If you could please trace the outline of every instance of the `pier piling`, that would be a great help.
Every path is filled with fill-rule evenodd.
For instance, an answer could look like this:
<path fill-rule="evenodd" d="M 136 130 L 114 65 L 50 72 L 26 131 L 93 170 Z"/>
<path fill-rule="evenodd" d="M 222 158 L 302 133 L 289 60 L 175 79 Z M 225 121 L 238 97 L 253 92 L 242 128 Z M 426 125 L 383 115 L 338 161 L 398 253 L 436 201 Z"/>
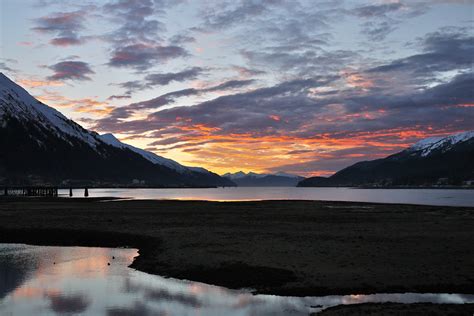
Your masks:
<path fill-rule="evenodd" d="M 50 196 L 57 197 L 58 195 L 58 188 L 56 187 L 31 187 L 27 186 L 29 187 L 4 187 L 3 194 L 5 196 Z"/>

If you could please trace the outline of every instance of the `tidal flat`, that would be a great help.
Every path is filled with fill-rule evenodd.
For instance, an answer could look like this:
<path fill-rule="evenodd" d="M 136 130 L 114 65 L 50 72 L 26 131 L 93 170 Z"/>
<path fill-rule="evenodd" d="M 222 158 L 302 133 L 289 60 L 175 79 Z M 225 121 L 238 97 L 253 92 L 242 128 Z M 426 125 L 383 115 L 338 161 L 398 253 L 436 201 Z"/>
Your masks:
<path fill-rule="evenodd" d="M 0 203 L 0 241 L 41 245 L 124 247 L 139 248 L 139 254 L 130 267 L 146 272 L 181 279 L 186 279 L 233 288 L 252 288 L 258 293 L 294 296 L 310 296 L 382 293 L 474 293 L 474 232 L 474 208 L 320 201 L 270 201 L 230 202 L 133 200 L 62 198 L 1 198 Z"/>

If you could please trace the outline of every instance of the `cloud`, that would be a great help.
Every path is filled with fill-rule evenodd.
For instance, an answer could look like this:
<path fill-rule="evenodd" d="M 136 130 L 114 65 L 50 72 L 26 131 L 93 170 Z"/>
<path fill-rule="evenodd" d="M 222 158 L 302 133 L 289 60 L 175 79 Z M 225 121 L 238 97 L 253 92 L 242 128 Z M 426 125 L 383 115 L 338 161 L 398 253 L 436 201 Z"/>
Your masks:
<path fill-rule="evenodd" d="M 177 98 L 195 95 L 199 94 L 199 90 L 192 88 L 188 88 L 190 89 L 185 89 L 171 92 L 149 100 L 135 103 L 129 105 L 126 107 L 130 110 L 147 109 L 154 109 L 159 108 L 172 103 Z"/>
<path fill-rule="evenodd" d="M 102 116 L 110 113 L 115 108 L 105 102 L 100 101 L 95 97 L 90 97 L 86 98 L 76 99 L 69 98 L 56 92 L 45 90 L 44 89 L 43 94 L 34 96 L 39 100 L 44 103 L 57 108 L 62 108 L 66 107 L 77 113 L 85 113 L 94 114 L 97 116 Z"/>
<path fill-rule="evenodd" d="M 178 82 L 182 82 L 187 80 L 194 79 L 204 72 L 204 69 L 198 67 L 194 67 L 183 71 L 174 73 L 165 73 L 151 74 L 146 76 L 144 81 L 134 80 L 116 84 L 113 84 L 125 89 L 125 95 L 130 95 L 138 91 L 152 88 L 155 86 L 163 86 L 175 81 Z M 247 80 L 229 80 L 217 85 L 199 89 L 190 88 L 168 93 L 154 99 L 158 100 L 173 100 L 178 97 L 203 94 L 209 92 L 222 91 L 235 89 L 250 85 L 256 81 L 249 79 Z M 171 102 L 166 101 L 162 104 L 165 105 Z"/>
<path fill-rule="evenodd" d="M 422 93 L 420 97 L 415 100 L 417 102 L 421 105 L 428 106 L 435 104 L 446 106 L 464 104 L 471 104 L 474 100 L 474 89 L 471 88 L 474 86 L 474 73 L 472 72 L 458 75 L 448 82 L 426 90 Z M 474 114 L 470 115 L 474 117 Z"/>
<path fill-rule="evenodd" d="M 220 7 L 210 6 L 206 7 L 203 13 L 204 22 L 199 30 L 204 33 L 208 32 L 212 34 L 225 32 L 228 28 L 232 28 L 232 41 L 239 44 L 241 56 L 249 63 L 243 66 L 248 69 L 264 70 L 268 73 L 275 71 L 274 77 L 286 77 L 277 79 L 288 80 L 288 76 L 295 78 L 321 74 L 322 68 L 328 69 L 330 65 L 322 60 L 324 55 L 331 54 L 327 47 L 332 36 L 329 32 L 331 22 L 342 19 L 341 1 L 328 1 L 320 2 L 316 7 L 312 2 L 300 1 L 273 1 L 234 1 Z M 243 76 L 249 76 L 249 73 L 241 72 Z M 340 54 L 340 51 L 333 53 Z M 345 61 L 340 61 L 340 65 Z"/>
<path fill-rule="evenodd" d="M 230 80 L 214 86 L 199 90 L 201 92 L 199 93 L 217 91 L 233 89 L 244 87 L 249 85 L 255 82 L 255 80 L 251 79 L 249 80 Z"/>
<path fill-rule="evenodd" d="M 303 173 L 309 170 L 327 173 L 354 161 L 382 156 L 401 149 L 418 138 L 439 133 L 449 133 L 468 128 L 473 118 L 472 74 L 473 38 L 468 28 L 444 28 L 413 41 L 427 26 L 412 34 L 398 34 L 381 43 L 411 18 L 421 15 L 439 3 L 454 3 L 448 0 L 432 1 L 319 1 L 316 7 L 312 1 L 224 1 L 218 6 L 211 2 L 204 2 L 197 5 L 177 7 L 183 3 L 169 0 L 105 0 L 100 8 L 106 34 L 99 35 L 106 48 L 106 65 L 141 76 L 114 83 L 118 91 L 102 97 L 125 106 L 112 108 L 106 104 L 88 106 L 86 101 L 67 110 L 100 113 L 94 125 L 99 130 L 143 137 L 155 151 L 169 151 L 171 155 L 195 164 L 212 165 L 218 169 L 253 161 L 256 169 L 281 170 L 278 166 Z M 53 20 L 55 13 L 34 21 L 37 31 L 51 35 L 52 43 L 70 45 L 83 40 L 84 20 L 93 18 L 89 15 Z M 50 67 L 54 72 L 48 81 L 87 80 L 94 74 L 89 64 L 79 72 L 61 68 L 59 63 Z M 182 24 L 169 24 L 177 15 L 190 16 L 197 12 L 197 19 L 190 18 Z M 143 96 L 158 91 L 154 98 L 134 100 L 132 94 L 144 90 Z M 184 89 L 168 89 L 176 83 L 188 83 L 194 81 Z M 434 15 L 428 15 L 413 22 L 425 23 Z M 460 12 L 464 9 L 457 5 L 446 12 Z M 196 57 L 190 54 L 197 48 L 204 49 Z M 367 41 L 360 42 L 359 30 Z M 64 63 L 81 60 L 65 58 Z M 458 26 L 468 22 L 454 21 Z M 43 85 L 39 80 L 30 85 Z"/>
<path fill-rule="evenodd" d="M 396 1 L 398 2 L 393 2 L 376 4 L 372 4 L 360 6 L 348 11 L 348 14 L 355 16 L 366 21 L 361 24 L 362 29 L 362 33 L 366 35 L 371 41 L 382 41 L 391 33 L 396 30 L 399 24 L 404 20 L 418 16 L 427 12 L 428 6 L 426 3 L 420 2 L 408 2 L 404 3 Z"/>
<path fill-rule="evenodd" d="M 30 76 L 30 79 L 25 79 L 27 78 L 17 80 L 18 83 L 23 87 L 31 88 L 42 87 L 64 86 L 64 83 L 60 81 L 40 80 L 42 79 L 32 78 Z"/>
<path fill-rule="evenodd" d="M 43 33 L 53 33 L 56 37 L 52 39 L 50 43 L 57 46 L 62 46 L 77 45 L 81 44 L 85 41 L 84 37 L 79 36 L 78 32 L 84 29 L 84 24 L 86 17 L 86 11 L 80 11 L 64 12 L 58 12 L 51 15 L 42 17 L 35 20 L 37 26 L 33 27 L 33 30 Z"/>
<path fill-rule="evenodd" d="M 363 32 L 366 35 L 373 41 L 381 41 L 385 39 L 385 37 L 396 29 L 396 25 L 397 23 L 393 20 L 387 20 L 383 21 L 372 21 L 366 22 L 362 24 Z"/>
<path fill-rule="evenodd" d="M 130 95 L 137 91 L 139 91 L 147 88 L 146 84 L 144 82 L 137 80 L 131 80 L 133 81 L 128 81 L 120 83 L 117 83 L 111 84 L 122 88 L 125 89 L 124 95 Z"/>
<path fill-rule="evenodd" d="M 225 96 L 190 107 L 176 107 L 171 109 L 158 112 L 156 118 L 164 122 L 169 120 L 174 123 L 177 117 L 185 118 L 190 117 L 194 120 L 201 120 L 198 115 L 202 115 L 202 125 L 208 125 L 208 120 L 220 120 L 224 123 L 230 119 L 233 120 L 246 110 L 250 110 L 248 114 L 255 114 L 255 108 L 268 106 L 273 103 L 274 107 L 278 107 L 277 101 L 279 96 L 283 99 L 289 98 L 293 94 L 297 94 L 311 87 L 317 86 L 321 82 L 325 82 L 326 78 L 319 79 L 297 80 L 283 83 L 273 87 L 257 89 L 249 92 Z M 117 108 L 117 113 L 129 115 L 131 112 L 141 109 L 147 109 L 160 108 L 169 104 L 179 97 L 195 95 L 209 92 L 213 92 L 224 89 L 237 88 L 251 84 L 253 80 L 232 80 L 215 86 L 202 89 L 186 89 L 172 92 L 147 101 L 130 104 L 119 111 Z M 110 122 L 105 119 L 99 122 L 99 128 L 104 129 L 111 128 Z M 215 118 L 208 116 L 207 112 L 211 113 L 214 109 L 217 111 Z M 268 119 L 268 114 L 264 117 L 269 121 L 274 122 L 274 120 Z M 248 115 L 239 117 L 244 121 Z"/>
<path fill-rule="evenodd" d="M 122 99 L 130 99 L 131 97 L 131 95 L 126 94 L 124 95 L 112 95 L 107 98 L 107 100 Z"/>
<path fill-rule="evenodd" d="M 177 45 L 196 42 L 196 38 L 188 34 L 176 34 L 170 38 L 170 43 Z"/>
<path fill-rule="evenodd" d="M 230 80 L 217 85 L 206 88 L 200 89 L 190 88 L 171 92 L 149 100 L 128 105 L 127 107 L 129 110 L 148 109 L 156 109 L 172 103 L 178 98 L 199 95 L 204 93 L 220 91 L 225 91 L 239 88 L 247 86 L 253 83 L 255 80 Z"/>
<path fill-rule="evenodd" d="M 166 95 L 149 101 L 131 105 L 122 109 L 122 119 L 111 120 L 110 116 L 98 121 L 98 128 L 128 134 L 150 133 L 155 140 L 149 145 L 169 150 L 180 150 L 194 156 L 188 163 L 205 165 L 214 170 L 222 170 L 231 165 L 242 165 L 251 158 L 254 169 L 261 170 L 266 169 L 292 171 L 302 174 L 304 170 L 318 170 L 323 174 L 329 174 L 351 163 L 365 159 L 382 157 L 405 148 L 412 142 L 436 132 L 446 134 L 469 129 L 474 116 L 470 108 L 458 105 L 474 103 L 474 96 L 471 87 L 474 83 L 474 74 L 460 74 L 448 82 L 420 90 L 415 89 L 402 95 L 394 95 L 387 91 L 371 88 L 363 93 L 353 88 L 341 90 L 334 94 L 315 97 L 313 90 L 325 87 L 341 80 L 339 76 L 329 77 L 324 76 L 308 79 L 287 81 L 274 86 L 223 96 L 191 106 L 183 106 L 164 109 L 159 108 L 170 101 Z M 131 119 L 134 110 L 154 107 L 160 110 L 140 119 Z M 197 92 L 192 89 L 175 92 L 181 95 L 189 95 Z"/>
<path fill-rule="evenodd" d="M 8 58 L 0 58 L 0 71 L 3 71 L 12 73 L 16 73 L 19 71 L 15 68 L 18 66 L 18 62 L 16 59 Z M 16 66 L 12 66 L 12 64 L 14 65 Z"/>
<path fill-rule="evenodd" d="M 354 9 L 353 10 L 353 14 L 360 17 L 369 18 L 375 17 L 386 16 L 387 13 L 395 12 L 400 10 L 403 8 L 403 4 L 399 2 L 395 2 L 393 3 L 389 3 L 373 5 L 369 5 L 358 7 Z"/>
<path fill-rule="evenodd" d="M 474 56 L 474 37 L 462 29 L 456 28 L 455 29 L 449 28 L 437 32 L 431 33 L 421 39 L 421 44 L 424 52 L 407 57 L 398 59 L 386 64 L 371 68 L 368 73 L 380 73 L 385 74 L 389 73 L 402 72 L 410 73 L 411 76 L 415 76 L 415 78 L 429 80 L 436 77 L 437 72 L 472 70 L 472 56 Z"/>
<path fill-rule="evenodd" d="M 312 176 L 316 175 L 321 176 L 328 176 L 345 167 L 349 166 L 362 159 L 369 157 L 373 159 L 385 157 L 389 154 L 384 147 L 369 146 L 365 146 L 357 144 L 353 144 L 353 147 L 348 149 L 334 150 L 326 153 L 315 150 L 298 152 L 298 151 L 290 153 L 293 156 L 302 157 L 302 154 L 306 154 L 306 158 L 304 162 L 300 163 L 291 162 L 277 167 L 270 168 L 269 171 L 274 172 L 282 171 L 289 172 L 306 176 Z M 400 146 L 400 150 L 404 147 Z"/>
<path fill-rule="evenodd" d="M 112 56 L 108 64 L 109 66 L 116 67 L 129 67 L 138 70 L 145 70 L 153 66 L 158 63 L 163 63 L 170 59 L 188 56 L 188 54 L 184 48 L 177 46 L 165 46 L 145 44 L 134 44 L 117 48 L 113 51 Z"/>
<path fill-rule="evenodd" d="M 157 18 L 164 14 L 168 8 L 180 3 L 180 1 L 135 0 L 133 1 L 121 0 L 107 2 L 102 8 L 104 13 L 111 21 L 120 27 L 102 37 L 106 40 L 113 44 L 111 55 L 108 65 L 114 67 L 128 67 L 141 71 L 150 68 L 156 64 L 161 64 L 171 59 L 188 56 L 188 52 L 176 42 L 172 44 L 164 44 L 162 35 L 166 30 L 165 24 Z"/>
<path fill-rule="evenodd" d="M 152 99 L 140 102 L 132 103 L 128 105 L 114 109 L 107 117 L 97 120 L 95 129 L 102 130 L 112 131 L 122 123 L 121 120 L 131 117 L 136 111 L 145 110 L 155 110 L 174 103 L 177 98 L 186 97 L 198 95 L 210 92 L 226 91 L 243 87 L 252 84 L 254 80 L 231 80 L 220 84 L 206 88 L 200 89 L 191 88 L 179 90 L 167 93 Z"/>
<path fill-rule="evenodd" d="M 233 65 L 231 68 L 231 69 L 237 72 L 240 76 L 244 78 L 262 75 L 267 73 L 265 71 L 257 69 L 251 69 L 246 67 Z"/>
<path fill-rule="evenodd" d="M 193 67 L 179 72 L 169 73 L 158 73 L 147 75 L 145 78 L 148 86 L 157 86 L 155 85 L 162 86 L 167 85 L 174 81 L 178 82 L 182 82 L 188 80 L 195 79 L 203 72 L 203 68 L 199 67 Z"/>
<path fill-rule="evenodd" d="M 263 0 L 261 1 L 247 1 L 233 2 L 237 5 L 232 6 L 230 4 L 220 6 L 221 9 L 215 7 L 211 10 L 207 11 L 204 17 L 206 26 L 213 29 L 220 29 L 230 27 L 236 24 L 243 24 L 247 20 L 259 15 L 270 10 L 272 6 L 280 5 L 283 2 L 279 0 Z"/>
<path fill-rule="evenodd" d="M 319 51 L 312 49 L 307 49 L 295 51 L 288 51 L 280 49 L 274 49 L 267 51 L 242 51 L 241 54 L 248 62 L 256 68 L 270 69 L 276 71 L 285 73 L 287 76 L 292 75 L 295 77 L 305 77 L 320 74 L 336 73 L 345 65 L 352 63 L 360 57 L 357 52 L 347 50 Z"/>
<path fill-rule="evenodd" d="M 151 43 L 155 43 L 160 37 L 161 32 L 165 30 L 164 24 L 153 17 L 163 12 L 165 3 L 161 1 L 143 0 L 136 0 L 132 1 L 124 0 L 115 0 L 104 4 L 103 9 L 104 14 L 111 17 L 112 22 L 118 24 L 119 28 L 112 32 L 108 37 L 109 40 L 116 43 L 123 43 L 127 44 L 136 42 Z"/>
<path fill-rule="evenodd" d="M 0 62 L 0 70 L 12 72 L 15 72 L 15 70 L 7 65 L 5 62 Z"/>
<path fill-rule="evenodd" d="M 80 61 L 63 61 L 50 66 L 48 68 L 54 71 L 54 74 L 48 77 L 49 80 L 58 81 L 70 80 L 75 81 L 92 80 L 88 75 L 96 73 L 90 68 L 90 66 L 88 63 Z"/>

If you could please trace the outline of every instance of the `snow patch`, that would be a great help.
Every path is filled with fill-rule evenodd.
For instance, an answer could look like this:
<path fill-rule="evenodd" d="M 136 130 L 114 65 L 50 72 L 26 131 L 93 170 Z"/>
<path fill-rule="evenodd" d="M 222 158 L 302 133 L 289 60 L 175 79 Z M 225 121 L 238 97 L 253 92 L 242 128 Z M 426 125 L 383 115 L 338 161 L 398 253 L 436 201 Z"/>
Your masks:
<path fill-rule="evenodd" d="M 187 167 L 180 164 L 173 160 L 157 155 L 156 154 L 133 146 L 122 142 L 117 139 L 113 134 L 109 133 L 99 136 L 100 140 L 109 145 L 119 148 L 124 149 L 128 149 L 138 154 L 149 161 L 155 164 L 162 165 L 169 168 L 174 170 L 180 173 L 190 172 L 191 171 L 203 173 L 210 173 L 206 169 L 198 167 Z"/>
<path fill-rule="evenodd" d="M 244 173 L 246 172 L 238 171 L 240 172 L 232 173 L 227 173 L 221 176 L 228 178 L 232 180 L 239 179 L 246 177 L 262 178 L 268 176 L 277 176 L 291 178 L 301 178 L 300 176 L 286 173 L 284 172 L 279 172 L 272 174 L 266 174 L 264 173 L 260 174 L 252 172 Z"/>
<path fill-rule="evenodd" d="M 58 136 L 64 139 L 63 133 L 78 138 L 95 148 L 98 142 L 94 134 L 84 129 L 79 125 L 66 117 L 58 111 L 44 104 L 37 100 L 24 89 L 12 81 L 2 73 L 0 73 L 0 116 L 7 114 L 22 120 L 30 120 L 52 131 Z"/>
<path fill-rule="evenodd" d="M 474 131 L 468 131 L 445 137 L 433 137 L 421 140 L 413 145 L 408 149 L 409 152 L 418 153 L 423 157 L 430 155 L 433 151 L 439 149 L 443 149 L 443 151 L 446 151 L 456 144 L 466 141 L 474 137 Z"/>
<path fill-rule="evenodd" d="M 4 115 L 12 116 L 22 121 L 29 121 L 51 131 L 59 137 L 70 143 L 70 136 L 76 137 L 97 150 L 97 145 L 104 143 L 122 149 L 128 149 L 138 154 L 153 163 L 170 168 L 180 173 L 188 173 L 192 172 L 209 173 L 206 169 L 197 167 L 186 167 L 172 160 L 157 155 L 153 153 L 121 142 L 111 134 L 98 135 L 97 133 L 84 129 L 80 125 L 69 119 L 53 108 L 48 106 L 37 100 L 21 87 L 0 72 L 0 125 L 4 127 L 7 121 L 2 119 Z"/>

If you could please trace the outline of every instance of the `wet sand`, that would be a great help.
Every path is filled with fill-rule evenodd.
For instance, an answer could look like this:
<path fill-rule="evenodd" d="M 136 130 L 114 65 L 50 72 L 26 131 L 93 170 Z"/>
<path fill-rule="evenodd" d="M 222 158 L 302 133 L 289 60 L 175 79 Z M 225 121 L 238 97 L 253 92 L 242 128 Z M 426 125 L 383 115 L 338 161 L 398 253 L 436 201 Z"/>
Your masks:
<path fill-rule="evenodd" d="M 188 201 L 157 201 L 49 198 L 0 198 L 0 242 L 18 242 L 48 245 L 120 246 L 140 248 L 140 255 L 131 266 L 142 271 L 183 279 L 187 279 L 234 288 L 254 288 L 259 293 L 299 296 L 315 296 L 337 294 L 404 292 L 431 292 L 474 293 L 474 208 L 445 207 L 340 202 L 304 201 L 220 202 Z"/>

